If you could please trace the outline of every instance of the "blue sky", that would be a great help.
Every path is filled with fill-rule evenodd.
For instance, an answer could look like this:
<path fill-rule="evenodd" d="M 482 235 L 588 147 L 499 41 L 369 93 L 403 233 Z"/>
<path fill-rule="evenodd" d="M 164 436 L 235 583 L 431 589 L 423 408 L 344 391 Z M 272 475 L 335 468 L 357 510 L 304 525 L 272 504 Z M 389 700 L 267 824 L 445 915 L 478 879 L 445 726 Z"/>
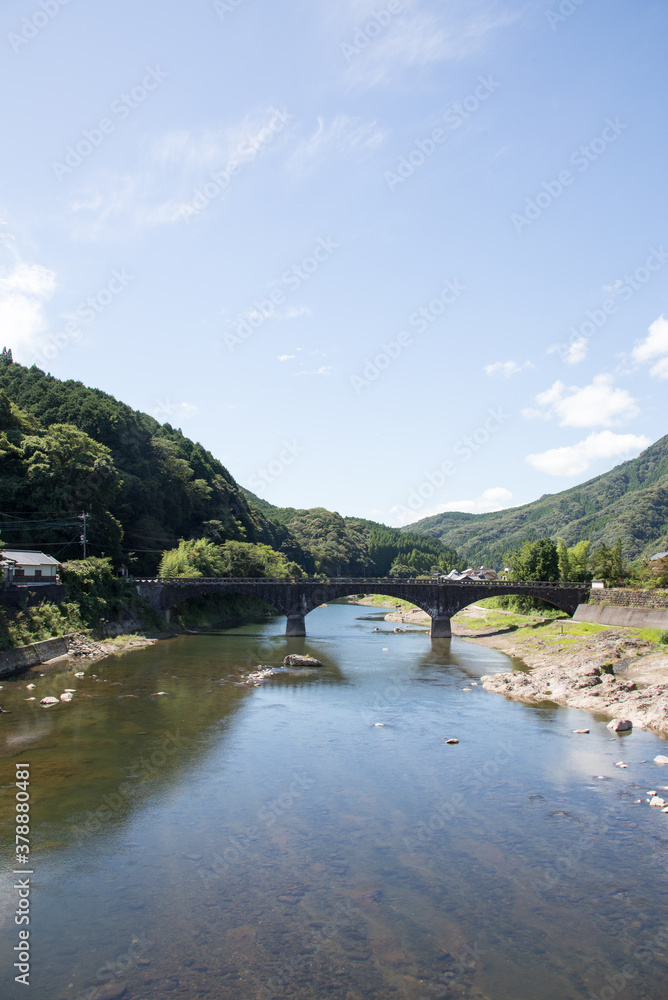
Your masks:
<path fill-rule="evenodd" d="M 62 0 L 7 0 L 0 15 L 3 151 L 0 185 L 0 338 L 20 361 L 103 389 L 198 439 L 225 463 L 238 481 L 277 505 L 319 506 L 400 525 L 440 510 L 485 511 L 524 503 L 599 475 L 668 432 L 665 402 L 668 374 L 668 244 L 665 163 L 668 6 L 647 0 L 528 0 L 524 2 L 360 0 L 199 0 L 195 3 Z"/>

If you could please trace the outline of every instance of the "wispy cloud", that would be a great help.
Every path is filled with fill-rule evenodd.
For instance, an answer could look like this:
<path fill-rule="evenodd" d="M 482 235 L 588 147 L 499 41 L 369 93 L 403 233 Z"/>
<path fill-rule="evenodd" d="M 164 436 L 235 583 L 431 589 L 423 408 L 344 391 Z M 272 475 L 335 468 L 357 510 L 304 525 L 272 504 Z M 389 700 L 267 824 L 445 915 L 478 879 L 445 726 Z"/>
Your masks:
<path fill-rule="evenodd" d="M 364 122 L 360 118 L 339 114 L 329 123 L 319 117 L 315 128 L 309 136 L 301 141 L 288 161 L 288 169 L 296 175 L 303 176 L 315 171 L 319 166 L 334 159 L 352 155 L 361 159 L 374 152 L 385 142 L 388 134 L 384 129 L 380 128 L 375 120 Z"/>
<path fill-rule="evenodd" d="M 434 62 L 462 59 L 480 51 L 491 33 L 513 24 L 521 16 L 521 10 L 499 9 L 499 4 L 480 2 L 449 2 L 442 13 L 431 12 L 415 0 L 407 0 L 398 12 L 377 31 L 373 26 L 374 16 L 381 5 L 370 0 L 350 0 L 348 9 L 344 11 L 340 47 L 346 63 L 345 75 L 349 86 L 370 88 L 384 85 L 397 79 L 398 74 L 415 69 L 419 70 Z"/>
<path fill-rule="evenodd" d="M 273 108 L 266 108 L 222 129 L 174 130 L 152 139 L 141 148 L 136 169 L 130 172 L 101 174 L 71 197 L 69 207 L 73 217 L 75 238 L 93 241 L 127 236 L 138 231 L 182 222 L 193 214 L 193 203 L 200 188 L 218 186 L 216 197 L 225 196 L 239 169 L 272 148 L 280 147 L 279 127 L 273 127 L 278 115 L 287 120 L 290 116 Z"/>
<path fill-rule="evenodd" d="M 572 476 L 581 475 L 597 460 L 636 456 L 652 442 L 645 435 L 617 434 L 608 430 L 590 434 L 587 438 L 572 445 L 528 455 L 526 461 L 539 471 L 556 476 Z"/>
<path fill-rule="evenodd" d="M 529 408 L 522 411 L 522 415 L 528 419 L 538 418 L 548 420 L 556 417 L 562 427 L 611 427 L 638 415 L 639 411 L 636 402 L 627 390 L 613 387 L 613 375 L 601 374 L 595 377 L 590 385 L 583 387 L 566 387 L 563 382 L 557 381 L 547 390 L 534 398 L 540 409 Z"/>

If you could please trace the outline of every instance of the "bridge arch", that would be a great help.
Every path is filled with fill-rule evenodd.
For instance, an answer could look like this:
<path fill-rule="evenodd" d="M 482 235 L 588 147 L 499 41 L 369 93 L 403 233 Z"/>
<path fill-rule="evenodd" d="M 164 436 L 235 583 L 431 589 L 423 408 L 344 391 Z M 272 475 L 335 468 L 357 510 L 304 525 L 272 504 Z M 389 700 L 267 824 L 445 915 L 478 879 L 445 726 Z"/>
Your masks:
<path fill-rule="evenodd" d="M 538 598 L 573 616 L 579 604 L 588 602 L 590 589 L 588 584 L 565 584 L 530 582 L 498 582 L 436 583 L 411 579 L 390 581 L 386 578 L 311 580 L 288 581 L 282 580 L 218 578 L 155 578 L 134 581 L 139 593 L 149 599 L 157 611 L 164 613 L 187 599 L 207 593 L 253 597 L 273 607 L 287 617 L 286 636 L 305 636 L 305 618 L 314 609 L 335 599 L 361 593 L 376 594 L 406 600 L 425 611 L 432 620 L 431 634 L 433 638 L 449 638 L 451 634 L 451 618 L 460 610 L 483 599 L 495 596 L 523 595 Z"/>

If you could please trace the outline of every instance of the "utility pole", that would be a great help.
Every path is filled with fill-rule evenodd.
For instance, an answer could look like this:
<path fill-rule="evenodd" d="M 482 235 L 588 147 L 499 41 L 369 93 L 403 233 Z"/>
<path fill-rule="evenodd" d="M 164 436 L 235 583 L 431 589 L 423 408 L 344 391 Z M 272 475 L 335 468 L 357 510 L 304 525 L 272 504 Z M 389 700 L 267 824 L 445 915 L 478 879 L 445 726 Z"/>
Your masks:
<path fill-rule="evenodd" d="M 80 541 L 83 547 L 83 558 L 86 559 L 87 557 L 87 545 L 88 541 L 87 536 L 87 519 L 89 515 L 84 511 L 78 518 L 83 521 L 83 532 L 80 537 Z"/>

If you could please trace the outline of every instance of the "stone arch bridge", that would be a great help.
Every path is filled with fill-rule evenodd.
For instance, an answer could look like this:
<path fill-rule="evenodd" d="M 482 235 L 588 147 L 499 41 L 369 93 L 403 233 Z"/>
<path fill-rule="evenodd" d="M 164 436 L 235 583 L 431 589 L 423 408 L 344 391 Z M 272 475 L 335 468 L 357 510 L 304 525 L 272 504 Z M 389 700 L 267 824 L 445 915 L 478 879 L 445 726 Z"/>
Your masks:
<path fill-rule="evenodd" d="M 410 579 L 362 578 L 337 578 L 326 580 L 304 580 L 294 581 L 263 579 L 217 578 L 170 578 L 133 579 L 139 594 L 150 601 L 155 610 L 169 618 L 171 609 L 186 600 L 206 594 L 250 597 L 268 604 L 287 617 L 286 636 L 306 636 L 305 618 L 308 613 L 321 605 L 343 597 L 359 594 L 378 594 L 405 600 L 421 608 L 431 617 L 431 638 L 451 638 L 451 617 L 469 605 L 494 596 L 522 595 L 540 599 L 572 615 L 579 605 L 589 601 L 590 587 L 586 584 L 564 584 L 533 582 L 457 582 L 437 583 Z"/>

